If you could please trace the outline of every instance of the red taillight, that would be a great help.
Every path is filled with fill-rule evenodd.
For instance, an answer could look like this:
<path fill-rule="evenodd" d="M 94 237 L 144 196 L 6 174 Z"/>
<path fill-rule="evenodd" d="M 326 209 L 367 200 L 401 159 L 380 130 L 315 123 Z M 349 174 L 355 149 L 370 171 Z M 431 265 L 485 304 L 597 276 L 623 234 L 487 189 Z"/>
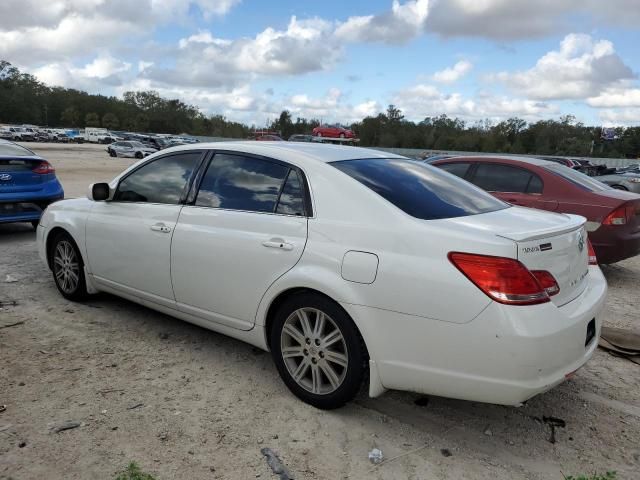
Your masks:
<path fill-rule="evenodd" d="M 472 282 L 482 291 L 491 298 L 500 303 L 512 305 L 530 305 L 550 302 L 549 295 L 536 278 L 522 263 L 514 259 L 466 253 L 450 252 L 448 256 L 449 260 Z"/>
<path fill-rule="evenodd" d="M 37 167 L 32 170 L 33 173 L 40 174 L 51 174 L 55 172 L 55 170 L 52 165 L 48 162 L 47 161 L 43 161 L 39 163 Z"/>
<path fill-rule="evenodd" d="M 617 208 L 610 213 L 604 220 L 601 224 L 608 225 L 626 225 L 632 219 L 635 214 L 635 209 L 633 205 L 624 205 Z"/>
<path fill-rule="evenodd" d="M 592 244 L 589 239 L 587 239 L 588 251 L 588 264 L 591 265 L 598 265 L 597 259 L 594 248 L 593 248 Z"/>
<path fill-rule="evenodd" d="M 531 272 L 537 280 L 539 284 L 550 297 L 555 295 L 560 292 L 560 288 L 556 280 L 550 272 L 541 270 L 535 270 Z"/>

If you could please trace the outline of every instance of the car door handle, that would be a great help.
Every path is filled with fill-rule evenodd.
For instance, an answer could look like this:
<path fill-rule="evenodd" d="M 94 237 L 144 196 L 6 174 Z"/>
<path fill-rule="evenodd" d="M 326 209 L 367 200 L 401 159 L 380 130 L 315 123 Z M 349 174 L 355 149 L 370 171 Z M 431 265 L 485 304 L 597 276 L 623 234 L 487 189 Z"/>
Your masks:
<path fill-rule="evenodd" d="M 273 239 L 271 240 L 262 242 L 262 245 L 268 248 L 275 248 L 287 251 L 289 251 L 293 250 L 294 246 L 292 244 L 282 241 L 284 240 L 278 239 Z"/>
<path fill-rule="evenodd" d="M 168 233 L 171 232 L 171 227 L 168 226 L 162 223 L 158 223 L 151 226 L 151 230 L 160 232 L 164 233 Z"/>

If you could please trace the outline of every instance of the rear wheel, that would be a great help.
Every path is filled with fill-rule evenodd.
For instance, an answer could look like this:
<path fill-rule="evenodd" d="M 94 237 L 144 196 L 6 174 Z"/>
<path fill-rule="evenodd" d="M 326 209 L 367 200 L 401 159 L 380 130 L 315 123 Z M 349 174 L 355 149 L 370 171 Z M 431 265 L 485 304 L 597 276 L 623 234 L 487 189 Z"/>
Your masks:
<path fill-rule="evenodd" d="M 271 334 L 271 347 L 273 357 L 279 372 L 288 388 L 299 398 L 305 402 L 322 409 L 332 409 L 340 407 L 355 397 L 362 383 L 366 370 L 367 355 L 365 346 L 355 325 L 343 309 L 328 298 L 312 293 L 303 293 L 290 298 L 281 306 L 276 314 Z"/>
<path fill-rule="evenodd" d="M 117 153 L 113 149 L 109 149 L 109 153 L 111 157 L 117 157 Z"/>
<path fill-rule="evenodd" d="M 76 301 L 84 299 L 87 295 L 83 261 L 79 251 L 74 241 L 68 233 L 64 232 L 60 232 L 53 240 L 50 251 L 49 256 L 55 282 L 58 289 L 63 296 L 70 300 Z"/>
<path fill-rule="evenodd" d="M 142 159 L 144 156 L 142 152 L 136 152 L 135 157 L 135 158 L 140 159 Z"/>

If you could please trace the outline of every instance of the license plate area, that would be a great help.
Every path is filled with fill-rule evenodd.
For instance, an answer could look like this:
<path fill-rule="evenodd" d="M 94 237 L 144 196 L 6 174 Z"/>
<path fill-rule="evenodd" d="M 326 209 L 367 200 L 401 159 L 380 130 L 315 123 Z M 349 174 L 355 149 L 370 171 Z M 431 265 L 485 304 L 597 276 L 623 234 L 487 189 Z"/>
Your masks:
<path fill-rule="evenodd" d="M 595 318 L 588 322 L 587 328 L 585 344 L 585 347 L 589 345 L 594 338 L 596 333 L 596 329 Z"/>

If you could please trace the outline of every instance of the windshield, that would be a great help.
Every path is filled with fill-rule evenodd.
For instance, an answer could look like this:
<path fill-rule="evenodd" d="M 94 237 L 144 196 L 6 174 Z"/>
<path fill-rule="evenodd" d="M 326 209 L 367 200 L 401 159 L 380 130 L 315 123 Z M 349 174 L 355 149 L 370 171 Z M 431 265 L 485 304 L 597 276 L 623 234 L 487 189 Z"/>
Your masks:
<path fill-rule="evenodd" d="M 596 192 L 606 190 L 613 188 L 576 170 L 570 168 L 559 164 L 554 164 L 552 165 L 545 165 L 544 168 L 548 171 L 560 176 L 577 186 L 585 190 L 592 192 Z"/>
<path fill-rule="evenodd" d="M 411 216 L 426 220 L 452 218 L 479 214 L 508 208 L 509 205 L 497 199 L 484 191 L 457 177 L 432 166 L 405 159 L 363 159 L 332 162 L 332 165 L 369 188 Z"/>

